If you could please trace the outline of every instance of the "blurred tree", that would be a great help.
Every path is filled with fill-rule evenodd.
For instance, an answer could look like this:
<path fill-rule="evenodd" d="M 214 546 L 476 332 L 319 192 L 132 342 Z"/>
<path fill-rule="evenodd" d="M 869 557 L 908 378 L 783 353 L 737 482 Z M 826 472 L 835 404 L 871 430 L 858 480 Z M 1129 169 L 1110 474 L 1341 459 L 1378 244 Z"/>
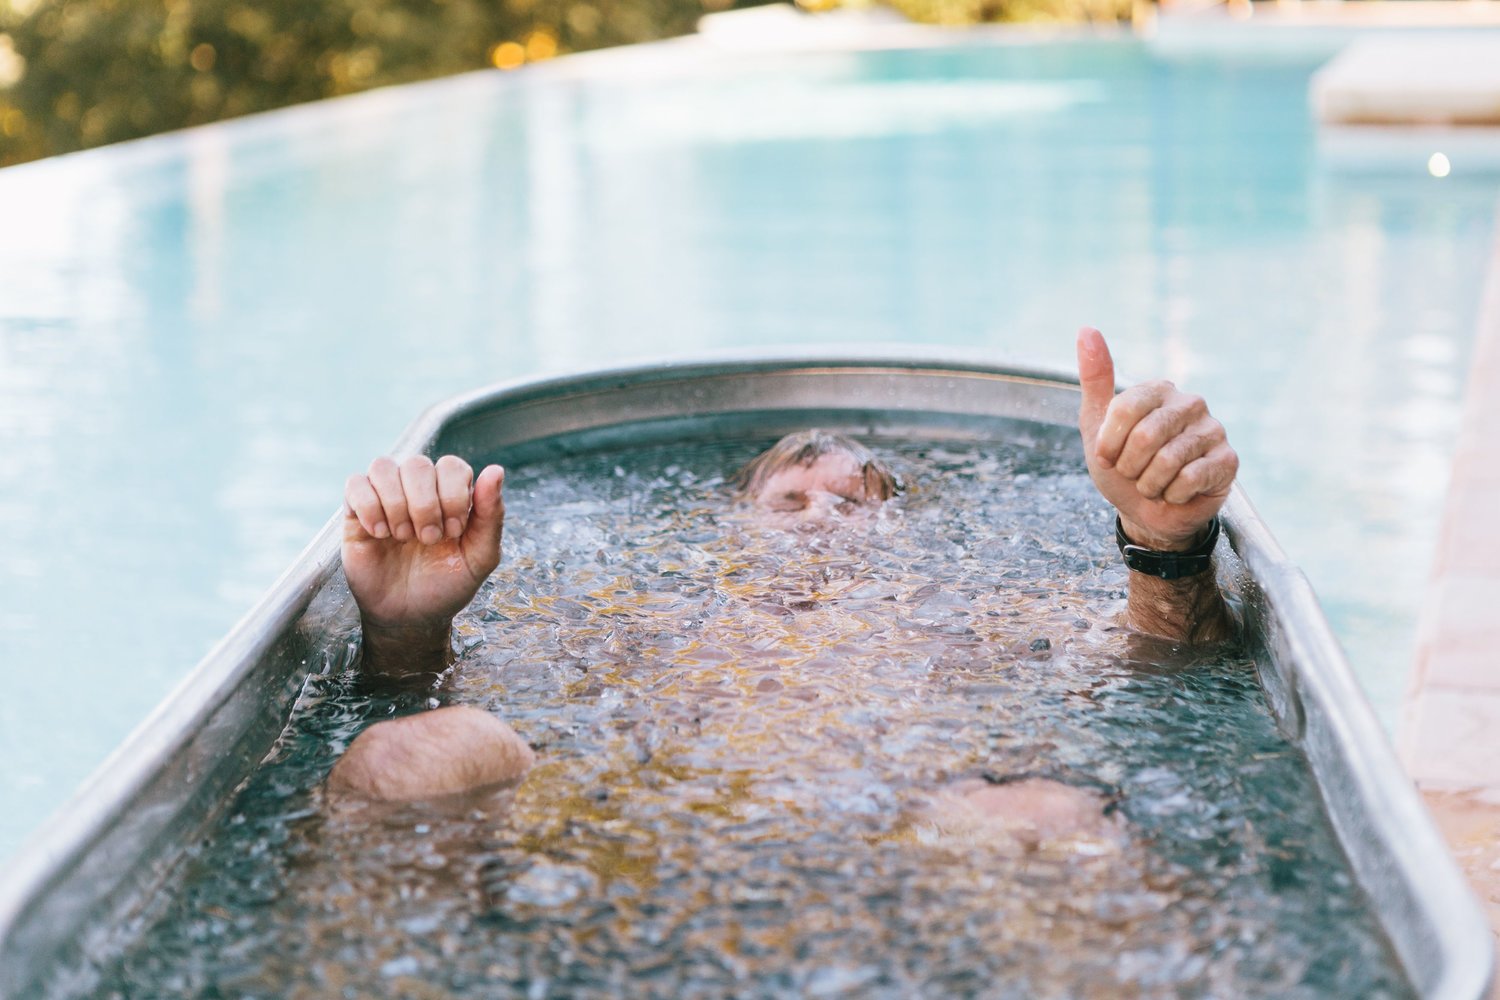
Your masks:
<path fill-rule="evenodd" d="M 0 0 L 0 166 L 306 101 L 490 66 L 508 69 L 566 52 L 654 39 L 690 31 L 703 13 L 761 0 Z M 887 0 L 914 20 L 951 24 L 1040 18 L 1078 20 L 1128 17 L 1131 0 Z M 842 0 L 801 0 L 808 7 L 827 8 Z"/>
<path fill-rule="evenodd" d="M 1133 0 L 885 0 L 887 5 L 917 22 L 946 25 L 963 25 L 999 21 L 1093 22 L 1113 22 L 1131 19 Z"/>
<path fill-rule="evenodd" d="M 0 0 L 0 164 L 107 143 L 301 102 L 494 65 L 508 68 L 563 52 L 638 41 L 686 32 L 715 0 L 179 0 L 8 0 Z"/>

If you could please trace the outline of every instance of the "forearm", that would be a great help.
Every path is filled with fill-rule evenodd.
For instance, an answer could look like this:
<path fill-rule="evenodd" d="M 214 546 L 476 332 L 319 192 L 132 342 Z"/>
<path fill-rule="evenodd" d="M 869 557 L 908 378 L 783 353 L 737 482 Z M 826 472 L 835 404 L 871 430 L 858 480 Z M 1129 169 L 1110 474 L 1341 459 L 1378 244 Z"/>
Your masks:
<path fill-rule="evenodd" d="M 1130 571 L 1127 621 L 1137 630 L 1176 641 L 1206 642 L 1232 637 L 1236 628 L 1216 580 L 1212 557 L 1219 533 L 1218 515 L 1230 494 L 1239 462 L 1220 423 L 1210 415 L 1203 398 L 1180 392 L 1170 381 L 1145 382 L 1116 395 L 1114 365 L 1107 344 L 1096 329 L 1080 329 L 1077 343 L 1081 394 L 1079 425 L 1089 474 L 1101 494 L 1118 512 L 1116 531 L 1120 550 Z"/>
<path fill-rule="evenodd" d="M 1177 641 L 1198 642 L 1220 641 L 1232 637 L 1235 631 L 1233 618 L 1219 588 L 1215 572 L 1211 567 L 1207 572 L 1177 580 L 1166 580 L 1149 574 L 1133 571 L 1129 572 L 1127 617 L 1130 625 L 1139 631 Z"/>
<path fill-rule="evenodd" d="M 367 618 L 362 618 L 363 634 L 361 660 L 362 671 L 367 681 L 401 687 L 421 687 L 432 684 L 451 663 L 451 621 L 446 619 L 431 623 L 392 625 L 373 622 Z"/>
<path fill-rule="evenodd" d="M 1122 515 L 1117 523 L 1117 541 L 1129 570 L 1128 595 L 1128 618 L 1131 626 L 1142 632 L 1176 641 L 1211 642 L 1230 638 L 1234 633 L 1234 622 L 1218 585 L 1214 555 L 1219 535 L 1218 520 L 1211 520 L 1206 528 L 1175 537 L 1153 533 Z"/>

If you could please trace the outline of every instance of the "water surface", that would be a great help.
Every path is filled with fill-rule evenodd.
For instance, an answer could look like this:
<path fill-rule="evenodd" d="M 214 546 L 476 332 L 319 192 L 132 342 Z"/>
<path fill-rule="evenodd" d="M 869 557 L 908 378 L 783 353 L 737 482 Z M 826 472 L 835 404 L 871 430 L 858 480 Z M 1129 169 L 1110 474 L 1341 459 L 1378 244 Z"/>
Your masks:
<path fill-rule="evenodd" d="M 463 655 L 438 700 L 485 706 L 509 722 L 536 748 L 539 763 L 520 786 L 484 803 L 332 809 L 319 783 L 356 732 L 377 719 L 427 708 L 427 696 L 372 696 L 338 673 L 313 678 L 279 747 L 249 783 L 180 885 L 155 908 L 151 929 L 93 990 L 98 997 L 158 995 L 677 996 L 1407 996 L 1399 975 L 1318 808 L 1319 795 L 1302 755 L 1278 735 L 1247 659 L 1233 644 L 1186 650 L 1120 628 L 1125 575 L 1112 548 L 1109 513 L 1088 482 L 1074 435 L 1048 431 L 1022 444 L 882 444 L 911 488 L 881 510 L 816 528 L 751 513 L 734 499 L 723 475 L 755 452 L 751 442 L 615 453 L 515 471 L 508 484 L 507 558 L 457 627 Z M 1087 831 L 1032 843 L 934 821 L 937 797 L 967 777 L 995 781 L 1026 774 L 1087 788 L 1120 821 L 1123 837 Z"/>

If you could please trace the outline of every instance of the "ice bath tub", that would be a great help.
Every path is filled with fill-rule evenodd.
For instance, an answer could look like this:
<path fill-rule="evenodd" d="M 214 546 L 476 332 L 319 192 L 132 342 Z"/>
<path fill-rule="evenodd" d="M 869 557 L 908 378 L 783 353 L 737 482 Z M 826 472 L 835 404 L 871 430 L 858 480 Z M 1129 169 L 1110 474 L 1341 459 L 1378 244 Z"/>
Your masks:
<path fill-rule="evenodd" d="M 64 994 L 79 959 L 110 954 L 134 932 L 132 917 L 178 864 L 274 742 L 306 677 L 344 656 L 338 627 L 354 612 L 338 572 L 336 520 L 329 524 L 262 603 L 235 629 L 0 876 L 0 997 L 23 997 L 47 985 Z M 499 387 L 438 406 L 413 423 L 394 453 L 457 452 L 476 464 L 499 460 L 511 466 L 621 446 L 760 434 L 769 436 L 814 424 L 883 437 L 993 439 L 1037 424 L 1071 426 L 1075 419 L 1078 390 L 1068 377 L 966 361 L 887 356 L 732 360 L 655 366 Z M 1414 991 L 1425 997 L 1477 998 L 1486 994 L 1493 963 L 1488 926 L 1384 740 L 1302 574 L 1290 566 L 1243 495 L 1236 492 L 1226 510 L 1226 533 L 1237 557 L 1227 571 L 1247 610 L 1248 643 L 1279 726 L 1309 758 L 1333 827 Z"/>

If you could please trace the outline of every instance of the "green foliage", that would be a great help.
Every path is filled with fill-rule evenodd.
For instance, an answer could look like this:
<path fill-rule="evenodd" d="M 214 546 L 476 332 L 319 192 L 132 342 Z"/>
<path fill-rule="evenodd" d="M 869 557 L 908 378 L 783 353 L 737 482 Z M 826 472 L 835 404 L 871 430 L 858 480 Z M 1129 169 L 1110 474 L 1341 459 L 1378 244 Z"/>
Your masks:
<path fill-rule="evenodd" d="M 0 0 L 0 129 L 0 165 L 312 100 L 498 64 L 509 66 L 559 53 L 662 37 L 690 30 L 710 0 L 37 0 L 30 10 L 17 10 L 16 0 Z"/>
<path fill-rule="evenodd" d="M 704 11 L 730 7 L 736 0 L 0 0 L 0 166 L 307 101 L 495 65 L 505 69 L 566 52 L 654 39 L 690 31 Z M 954 25 L 1000 20 L 1115 20 L 1129 17 L 1131 0 L 884 0 L 915 21 Z M 865 4 L 869 0 L 800 0 L 809 9 Z"/>
<path fill-rule="evenodd" d="M 989 22 L 1112 22 L 1128 20 L 1132 17 L 1133 0 L 886 0 L 886 4 L 916 22 L 946 25 L 966 25 Z"/>

